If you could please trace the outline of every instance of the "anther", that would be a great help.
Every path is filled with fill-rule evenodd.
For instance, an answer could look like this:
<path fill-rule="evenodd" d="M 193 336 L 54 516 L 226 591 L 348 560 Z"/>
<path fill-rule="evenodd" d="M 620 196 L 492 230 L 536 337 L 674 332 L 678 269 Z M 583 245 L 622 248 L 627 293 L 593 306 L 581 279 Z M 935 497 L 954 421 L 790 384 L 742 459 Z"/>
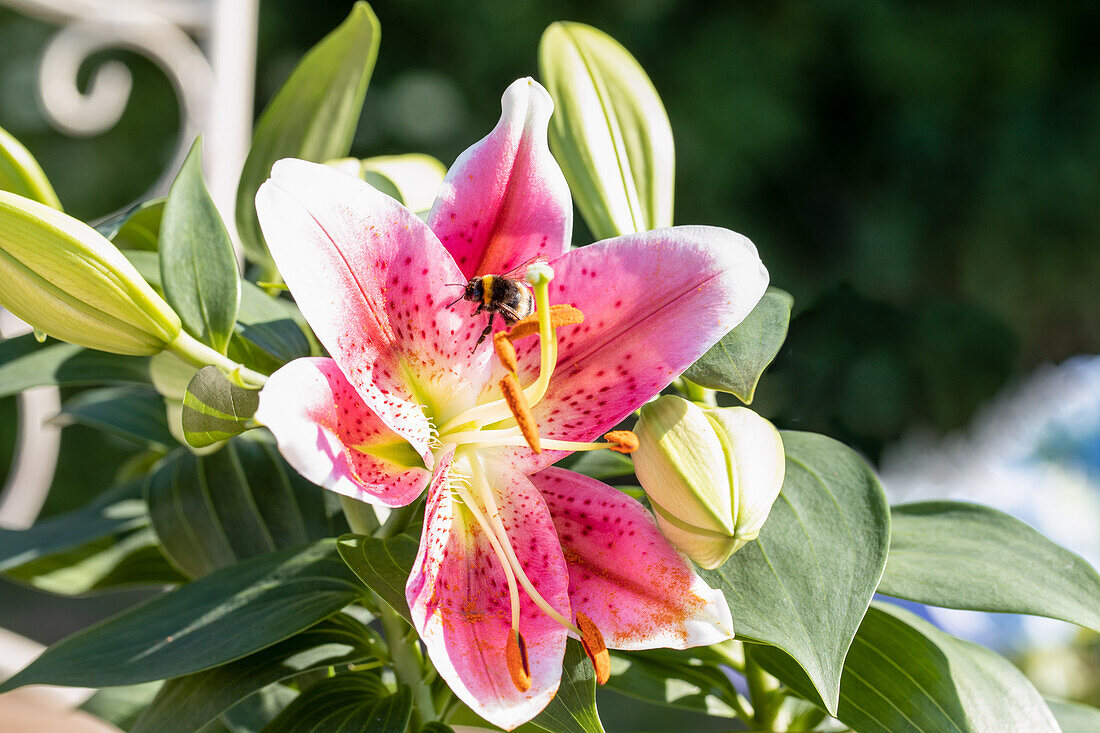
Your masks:
<path fill-rule="evenodd" d="M 501 364 L 508 372 L 515 373 L 518 367 L 517 356 L 515 349 L 508 337 L 507 333 L 503 331 L 499 331 L 493 335 L 493 343 L 496 354 Z"/>
<path fill-rule="evenodd" d="M 525 641 L 522 635 L 516 630 L 509 630 L 506 648 L 506 663 L 514 685 L 521 693 L 529 690 L 532 684 Z"/>
<path fill-rule="evenodd" d="M 580 310 L 569 304 L 554 304 L 549 307 L 549 312 L 551 327 L 555 328 L 582 323 L 584 318 L 583 314 Z M 507 333 L 510 340 L 515 341 L 538 333 L 539 329 L 538 313 L 534 313 L 516 322 Z"/>
<path fill-rule="evenodd" d="M 625 454 L 631 453 L 637 450 L 639 446 L 639 441 L 636 435 L 632 431 L 626 430 L 617 430 L 609 432 L 602 437 L 613 445 L 606 446 L 608 450 Z"/>
<path fill-rule="evenodd" d="M 597 682 L 601 685 L 605 684 L 610 676 L 610 660 L 609 653 L 601 633 L 596 625 L 583 613 L 578 611 L 576 615 L 576 625 L 581 631 L 581 642 L 585 652 L 593 666 Z"/>
<path fill-rule="evenodd" d="M 537 425 L 526 397 L 514 373 L 509 372 L 499 383 L 504 399 L 516 421 L 521 433 L 530 447 L 536 454 L 541 453 L 540 439 L 538 433 Z"/>

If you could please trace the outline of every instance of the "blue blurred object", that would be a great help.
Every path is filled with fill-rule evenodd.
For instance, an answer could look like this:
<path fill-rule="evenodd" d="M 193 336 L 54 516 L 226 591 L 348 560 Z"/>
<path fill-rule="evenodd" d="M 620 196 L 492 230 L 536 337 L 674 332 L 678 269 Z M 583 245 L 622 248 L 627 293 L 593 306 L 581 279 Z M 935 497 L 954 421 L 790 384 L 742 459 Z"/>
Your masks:
<path fill-rule="evenodd" d="M 1095 566 L 1100 565 L 1100 356 L 1079 356 L 1056 366 L 1042 368 L 977 415 L 967 431 L 940 440 L 927 434 L 913 434 L 884 452 L 880 473 L 891 503 L 944 499 L 972 501 L 989 505 L 1025 521 L 1054 541 L 1079 554 Z M 1074 625 L 1049 619 L 927 607 L 923 614 L 946 631 L 1005 653 L 1019 653 L 1068 645 L 1080 631 Z"/>

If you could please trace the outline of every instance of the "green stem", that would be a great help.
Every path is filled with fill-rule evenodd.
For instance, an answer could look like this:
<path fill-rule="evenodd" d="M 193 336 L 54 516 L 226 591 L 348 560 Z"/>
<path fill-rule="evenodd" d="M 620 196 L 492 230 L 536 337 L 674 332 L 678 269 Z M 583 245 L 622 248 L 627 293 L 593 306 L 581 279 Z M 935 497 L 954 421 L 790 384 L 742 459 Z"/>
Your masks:
<path fill-rule="evenodd" d="M 686 378 L 681 377 L 679 386 L 689 400 L 700 403 L 704 406 L 709 407 L 716 407 L 717 403 L 715 391 L 697 384 Z"/>
<path fill-rule="evenodd" d="M 379 618 L 397 679 L 400 683 L 410 686 L 415 704 L 412 729 L 418 730 L 427 723 L 438 719 L 430 687 L 424 681 L 421 654 L 415 638 L 410 638 L 410 625 L 382 599 L 376 596 L 379 613 Z M 394 536 L 404 529 L 420 502 L 414 502 L 409 506 L 393 509 L 384 524 L 380 526 L 372 508 L 363 502 L 342 498 L 341 503 L 350 528 L 353 532 L 383 538 Z"/>
<path fill-rule="evenodd" d="M 775 695 L 776 685 L 775 680 L 768 675 L 754 659 L 750 644 L 744 646 L 746 680 L 748 685 L 753 712 L 754 722 L 757 728 L 763 731 L 772 731 L 779 713 L 781 700 Z"/>
<path fill-rule="evenodd" d="M 176 338 L 168 344 L 167 349 L 188 363 L 198 367 L 212 365 L 216 366 L 243 387 L 254 388 L 262 387 L 267 382 L 267 376 L 254 371 L 234 361 L 217 351 L 195 339 L 184 331 L 181 330 Z"/>

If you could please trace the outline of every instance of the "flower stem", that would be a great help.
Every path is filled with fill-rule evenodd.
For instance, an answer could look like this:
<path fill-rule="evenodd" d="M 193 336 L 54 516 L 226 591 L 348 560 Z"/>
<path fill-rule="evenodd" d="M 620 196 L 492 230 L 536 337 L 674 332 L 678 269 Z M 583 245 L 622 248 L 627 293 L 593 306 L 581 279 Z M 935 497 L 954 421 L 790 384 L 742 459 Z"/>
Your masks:
<path fill-rule="evenodd" d="M 198 367 L 213 365 L 219 368 L 231 379 L 243 387 L 255 389 L 263 386 L 267 380 L 266 376 L 247 368 L 243 365 L 233 361 L 219 352 L 200 342 L 182 330 L 176 338 L 166 348 L 188 363 Z"/>
<path fill-rule="evenodd" d="M 774 679 L 770 677 L 756 661 L 750 645 L 744 645 L 745 665 L 745 673 L 751 701 L 755 726 L 761 731 L 772 731 L 779 713 L 781 700 L 775 694 L 777 685 Z"/>
<path fill-rule="evenodd" d="M 707 407 L 716 407 L 717 403 L 715 391 L 697 384 L 686 378 L 681 377 L 679 385 L 680 388 L 688 399 Z"/>
<path fill-rule="evenodd" d="M 438 719 L 429 685 L 424 682 L 422 661 L 419 647 L 415 638 L 410 638 L 410 626 L 386 601 L 376 595 L 379 618 L 397 679 L 402 684 L 408 685 L 412 691 L 415 704 L 412 729 L 418 730 L 427 723 Z M 365 503 L 342 497 L 341 504 L 352 532 L 382 538 L 392 537 L 404 529 L 419 503 L 415 502 L 408 506 L 392 510 L 385 523 L 380 527 L 372 508 Z"/>

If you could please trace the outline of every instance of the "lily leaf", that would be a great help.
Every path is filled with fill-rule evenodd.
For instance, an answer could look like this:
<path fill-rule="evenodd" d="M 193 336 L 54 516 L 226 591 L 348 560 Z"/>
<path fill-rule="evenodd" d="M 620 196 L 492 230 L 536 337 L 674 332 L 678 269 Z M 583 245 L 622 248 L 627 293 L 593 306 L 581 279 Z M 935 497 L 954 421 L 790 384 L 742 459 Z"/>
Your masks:
<path fill-rule="evenodd" d="M 1100 729 L 1100 709 L 1086 705 L 1068 701 L 1056 700 L 1047 698 L 1045 702 L 1057 721 L 1063 733 L 1094 733 Z"/>
<path fill-rule="evenodd" d="M 0 190 L 8 191 L 62 211 L 60 202 L 52 186 L 33 155 L 15 138 L 0 127 Z"/>
<path fill-rule="evenodd" d="M 236 213 L 238 230 L 247 255 L 253 261 L 266 267 L 272 265 L 259 226 L 254 203 L 257 189 L 269 176 L 272 165 L 281 158 L 292 157 L 321 162 L 347 155 L 357 125 L 369 79 L 373 70 L 379 42 L 379 22 L 366 2 L 357 2 L 346 20 L 309 51 L 264 111 L 257 123 L 252 145 L 244 165 L 237 192 Z"/>
<path fill-rule="evenodd" d="M 66 386 L 112 383 L 149 383 L 149 357 L 127 356 L 85 349 L 73 344 L 61 343 L 39 344 L 31 334 L 19 337 L 0 342 L 0 397 L 12 396 L 32 387 L 51 385 Z"/>
<path fill-rule="evenodd" d="M 139 203 L 95 225 L 95 229 L 121 249 L 156 252 L 158 248 L 159 236 L 165 201 L 164 196 Z"/>
<path fill-rule="evenodd" d="M 949 636 L 912 614 L 889 604 L 876 603 L 868 610 L 845 661 L 837 719 L 861 733 L 940 733 L 947 730 L 962 733 L 1058 733 L 1060 727 L 1041 697 L 1024 675 L 1005 659 L 983 647 Z M 752 647 L 753 656 L 793 691 L 824 708 L 824 704 L 802 670 L 786 655 L 771 647 Z"/>
<path fill-rule="evenodd" d="M 215 572 L 68 637 L 55 644 L 17 674 L 0 685 L 0 693 L 28 684 L 47 684 L 86 687 L 129 685 L 189 674 L 230 662 L 290 637 L 340 610 L 360 596 L 361 586 L 336 555 L 335 541 L 327 540 L 263 555 Z"/>
<path fill-rule="evenodd" d="M 166 300 L 179 315 L 185 329 L 205 344 L 224 354 L 235 325 L 241 294 L 240 280 L 232 242 L 218 212 L 203 183 L 201 168 L 201 138 L 195 141 L 170 190 L 164 208 L 159 234 L 159 248 L 161 280 Z"/>
<path fill-rule="evenodd" d="M 883 573 L 889 541 L 890 515 L 883 491 L 873 471 L 854 451 L 833 439 L 809 433 L 786 431 L 782 435 L 786 456 L 785 483 L 757 540 L 746 545 L 715 571 L 701 571 L 702 576 L 726 595 L 740 638 L 764 642 L 784 650 L 802 666 L 831 713 L 836 711 L 845 656 Z"/>
<path fill-rule="evenodd" d="M 162 396 L 148 386 L 128 385 L 102 388 L 84 391 L 66 401 L 58 419 L 65 424 L 83 424 L 137 442 L 153 449 L 166 452 L 178 444 L 169 430 L 165 415 L 165 402 Z"/>
<path fill-rule="evenodd" d="M 366 641 L 373 632 L 347 615 L 338 614 L 315 626 L 277 644 L 225 665 L 168 681 L 130 729 L 131 733 L 190 733 L 197 731 L 240 701 L 272 684 L 293 678 L 308 672 L 360 662 L 373 657 L 373 648 Z"/>
<path fill-rule="evenodd" d="M 778 353 L 786 337 L 794 299 L 786 292 L 770 286 L 765 294 L 748 316 L 684 373 L 686 378 L 704 387 L 732 393 L 745 404 L 751 404 L 759 379 Z"/>
<path fill-rule="evenodd" d="M 400 685 L 396 693 L 391 694 L 378 675 L 369 673 L 348 673 L 322 680 L 307 689 L 264 729 L 265 733 L 298 733 L 303 730 L 322 731 L 340 731 L 368 733 L 405 733 L 412 710 L 412 694 L 407 685 Z"/>
<path fill-rule="evenodd" d="M 232 440 L 221 450 L 208 456 L 197 456 L 184 449 L 177 450 L 162 461 L 150 477 L 146 489 L 149 512 L 165 553 L 177 567 L 194 578 L 246 558 L 331 535 L 322 492 L 292 469 L 278 453 L 266 437 L 241 436 Z"/>
<path fill-rule="evenodd" d="M 1062 619 L 1100 632 L 1100 575 L 1088 562 L 1058 545 L 1021 521 L 988 507 L 961 502 L 934 501 L 892 507 L 892 540 L 886 569 L 878 589 L 880 593 L 926 604 L 963 609 L 1036 615 Z"/>
<path fill-rule="evenodd" d="M 547 706 L 531 721 L 531 725 L 551 733 L 605 733 L 595 703 L 595 674 L 591 664 L 579 642 L 569 638 L 566 645 L 561 683 L 557 693 Z"/>
<path fill-rule="evenodd" d="M 182 423 L 184 437 L 193 448 L 204 448 L 243 433 L 251 427 L 251 419 L 259 406 L 259 391 L 238 386 L 230 382 L 216 366 L 206 366 L 198 371 L 190 381 L 183 398 Z"/>
<path fill-rule="evenodd" d="M 554 100 L 555 112 L 550 121 L 549 141 L 552 152 L 562 168 L 576 204 L 596 240 L 672 225 L 673 218 L 674 150 L 672 134 L 667 115 L 653 85 L 633 56 L 609 35 L 581 23 L 561 22 L 548 26 L 539 45 L 539 71 L 545 85 Z"/>
<path fill-rule="evenodd" d="M 418 549 L 418 540 L 406 533 L 385 539 L 347 533 L 338 539 L 338 548 L 341 557 L 362 582 L 398 613 L 411 623 L 411 616 L 405 596 L 405 585 L 414 564 Z"/>

